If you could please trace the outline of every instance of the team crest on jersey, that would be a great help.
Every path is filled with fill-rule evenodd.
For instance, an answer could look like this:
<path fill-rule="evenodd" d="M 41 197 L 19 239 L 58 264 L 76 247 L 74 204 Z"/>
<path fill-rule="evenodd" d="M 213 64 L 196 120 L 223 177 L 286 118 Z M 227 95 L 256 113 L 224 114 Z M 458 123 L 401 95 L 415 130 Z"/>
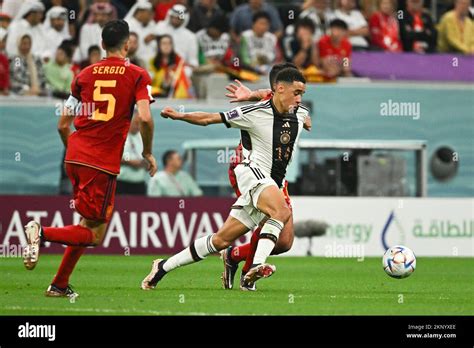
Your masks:
<path fill-rule="evenodd" d="M 287 144 L 289 143 L 291 139 L 290 132 L 288 131 L 283 131 L 281 132 L 280 141 L 281 143 L 286 145 Z"/>
<path fill-rule="evenodd" d="M 231 110 L 228 114 L 228 120 L 232 120 L 232 119 L 240 117 L 239 116 L 239 114 L 237 110 Z"/>

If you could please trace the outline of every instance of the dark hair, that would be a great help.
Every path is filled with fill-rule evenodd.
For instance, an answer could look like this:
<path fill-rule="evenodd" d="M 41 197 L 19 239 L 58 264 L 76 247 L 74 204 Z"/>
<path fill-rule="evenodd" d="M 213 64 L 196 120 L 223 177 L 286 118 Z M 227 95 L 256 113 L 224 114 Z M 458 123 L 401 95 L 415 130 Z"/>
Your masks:
<path fill-rule="evenodd" d="M 275 80 L 275 83 L 281 82 L 292 83 L 296 81 L 304 83 L 306 83 L 306 81 L 303 75 L 298 69 L 292 68 L 285 68 L 278 73 Z"/>
<path fill-rule="evenodd" d="M 73 48 L 66 40 L 62 42 L 58 48 L 59 49 L 63 50 L 68 59 L 71 59 L 73 55 Z"/>
<path fill-rule="evenodd" d="M 340 19 L 335 19 L 331 21 L 329 25 L 330 28 L 338 28 L 346 30 L 348 30 L 348 26 L 346 22 Z"/>
<path fill-rule="evenodd" d="M 310 29 L 313 35 L 316 29 L 315 24 L 310 18 L 306 17 L 305 17 L 298 20 L 295 25 L 295 35 L 300 27 L 304 27 Z"/>
<path fill-rule="evenodd" d="M 292 68 L 297 69 L 297 66 L 294 64 L 290 62 L 284 62 L 286 63 L 275 64 L 270 71 L 269 76 L 269 80 L 272 92 L 274 90 L 273 86 L 275 82 L 276 78 L 276 77 L 281 70 L 288 68 Z"/>
<path fill-rule="evenodd" d="M 173 155 L 179 153 L 175 150 L 168 150 L 163 154 L 162 159 L 163 166 L 166 167 L 167 164 L 169 160 L 170 160 Z"/>
<path fill-rule="evenodd" d="M 269 14 L 267 12 L 263 11 L 257 11 L 252 17 L 252 23 L 254 23 L 258 20 L 262 18 L 266 18 L 269 23 L 271 23 L 271 18 Z"/>
<path fill-rule="evenodd" d="M 229 30 L 229 24 L 227 19 L 226 16 L 222 15 L 219 15 L 212 18 L 207 28 L 214 28 L 218 29 L 221 33 L 228 32 Z"/>
<path fill-rule="evenodd" d="M 101 50 L 100 47 L 96 45 L 93 45 L 89 47 L 88 50 L 88 56 L 90 56 L 93 51 L 98 51 L 100 54 Z"/>
<path fill-rule="evenodd" d="M 129 27 L 127 22 L 123 20 L 113 20 L 106 23 L 102 31 L 102 39 L 106 50 L 111 51 L 120 49 L 129 38 Z"/>
<path fill-rule="evenodd" d="M 163 55 L 161 51 L 160 50 L 160 44 L 161 40 L 165 38 L 169 38 L 173 46 L 172 52 L 170 54 L 168 62 L 168 65 L 171 65 L 175 63 L 177 56 L 177 55 L 174 49 L 174 45 L 172 37 L 168 34 L 165 34 L 160 36 L 156 38 L 158 45 L 157 53 L 153 61 L 153 65 L 156 69 L 160 69 L 163 57 Z"/>
<path fill-rule="evenodd" d="M 133 31 L 129 33 L 129 36 L 133 36 L 132 35 L 138 38 L 139 38 L 139 36 L 135 31 L 134 33 Z"/>

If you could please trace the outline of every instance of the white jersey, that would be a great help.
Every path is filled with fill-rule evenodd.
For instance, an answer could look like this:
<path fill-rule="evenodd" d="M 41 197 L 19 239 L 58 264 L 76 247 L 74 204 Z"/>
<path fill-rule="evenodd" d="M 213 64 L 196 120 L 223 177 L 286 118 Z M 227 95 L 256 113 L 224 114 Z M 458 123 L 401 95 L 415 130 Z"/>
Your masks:
<path fill-rule="evenodd" d="M 282 114 L 277 111 L 271 99 L 269 100 L 250 105 L 235 108 L 227 112 L 221 113 L 222 120 L 227 127 L 241 128 L 242 158 L 242 164 L 254 164 L 263 172 L 264 176 L 271 177 L 280 188 L 286 173 L 287 167 L 292 157 L 293 152 L 298 140 L 306 117 L 308 117 L 308 109 L 302 105 L 298 107 L 295 113 L 288 113 Z"/>

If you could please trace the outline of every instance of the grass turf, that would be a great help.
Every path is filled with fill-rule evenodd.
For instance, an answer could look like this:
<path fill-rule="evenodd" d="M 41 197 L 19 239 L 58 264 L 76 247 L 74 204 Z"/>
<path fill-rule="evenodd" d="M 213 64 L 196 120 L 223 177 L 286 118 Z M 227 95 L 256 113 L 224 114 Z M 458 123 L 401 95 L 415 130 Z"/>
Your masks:
<path fill-rule="evenodd" d="M 139 287 L 141 281 L 150 269 L 153 256 L 106 256 L 86 255 L 80 261 L 71 280 L 80 295 L 74 302 L 64 298 L 46 298 L 42 294 L 50 282 L 60 262 L 60 255 L 43 255 L 34 271 L 25 271 L 21 258 L 1 258 L 0 263 L 0 315 L 238 315 L 474 315 L 473 289 L 474 258 L 438 258 L 418 257 L 417 270 L 409 278 L 400 280 L 389 278 L 382 270 L 380 258 L 367 258 L 362 262 L 352 259 L 333 259 L 314 257 L 282 257 L 269 259 L 277 265 L 277 271 L 271 278 L 258 281 L 258 292 L 244 292 L 237 289 L 224 291 L 221 287 L 220 274 L 222 270 L 221 260 L 216 257 L 210 257 L 201 263 L 185 267 L 167 275 L 154 291 L 142 291 Z"/>

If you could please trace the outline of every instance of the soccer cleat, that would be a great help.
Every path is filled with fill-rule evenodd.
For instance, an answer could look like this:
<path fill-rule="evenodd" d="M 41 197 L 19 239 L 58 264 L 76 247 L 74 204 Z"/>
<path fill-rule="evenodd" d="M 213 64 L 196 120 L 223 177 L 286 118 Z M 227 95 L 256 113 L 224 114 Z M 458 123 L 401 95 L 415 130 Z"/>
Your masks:
<path fill-rule="evenodd" d="M 66 288 L 62 289 L 58 287 L 53 284 L 51 284 L 45 292 L 45 296 L 48 297 L 62 297 L 75 298 L 79 296 L 79 294 L 73 290 L 71 286 L 69 284 Z"/>
<path fill-rule="evenodd" d="M 165 260 L 161 259 L 157 259 L 152 262 L 152 269 L 149 274 L 145 277 L 141 284 L 141 288 L 144 290 L 152 290 L 156 287 L 157 283 L 161 280 L 166 273 L 162 268 L 163 264 L 164 264 Z"/>
<path fill-rule="evenodd" d="M 41 240 L 42 228 L 40 224 L 34 221 L 30 221 L 25 227 L 25 233 L 27 241 L 27 246 L 23 250 L 23 259 L 24 265 L 27 270 L 33 270 L 35 267 L 39 259 L 40 246 Z"/>
<path fill-rule="evenodd" d="M 250 282 L 247 284 L 245 284 L 244 279 L 246 274 L 242 273 L 240 279 L 240 289 L 243 291 L 256 291 L 256 283 L 254 282 Z"/>
<path fill-rule="evenodd" d="M 236 273 L 238 268 L 238 264 L 234 262 L 231 258 L 231 254 L 233 247 L 231 246 L 221 251 L 221 258 L 223 262 L 224 266 L 224 272 L 223 272 L 221 277 L 224 290 L 225 289 L 232 289 L 235 276 Z"/>
<path fill-rule="evenodd" d="M 251 283 L 255 283 L 258 280 L 262 278 L 267 278 L 271 276 L 276 270 L 276 268 L 274 265 L 266 264 L 258 264 L 260 265 L 256 265 L 249 270 L 244 277 L 243 285 L 246 286 L 250 286 Z"/>

